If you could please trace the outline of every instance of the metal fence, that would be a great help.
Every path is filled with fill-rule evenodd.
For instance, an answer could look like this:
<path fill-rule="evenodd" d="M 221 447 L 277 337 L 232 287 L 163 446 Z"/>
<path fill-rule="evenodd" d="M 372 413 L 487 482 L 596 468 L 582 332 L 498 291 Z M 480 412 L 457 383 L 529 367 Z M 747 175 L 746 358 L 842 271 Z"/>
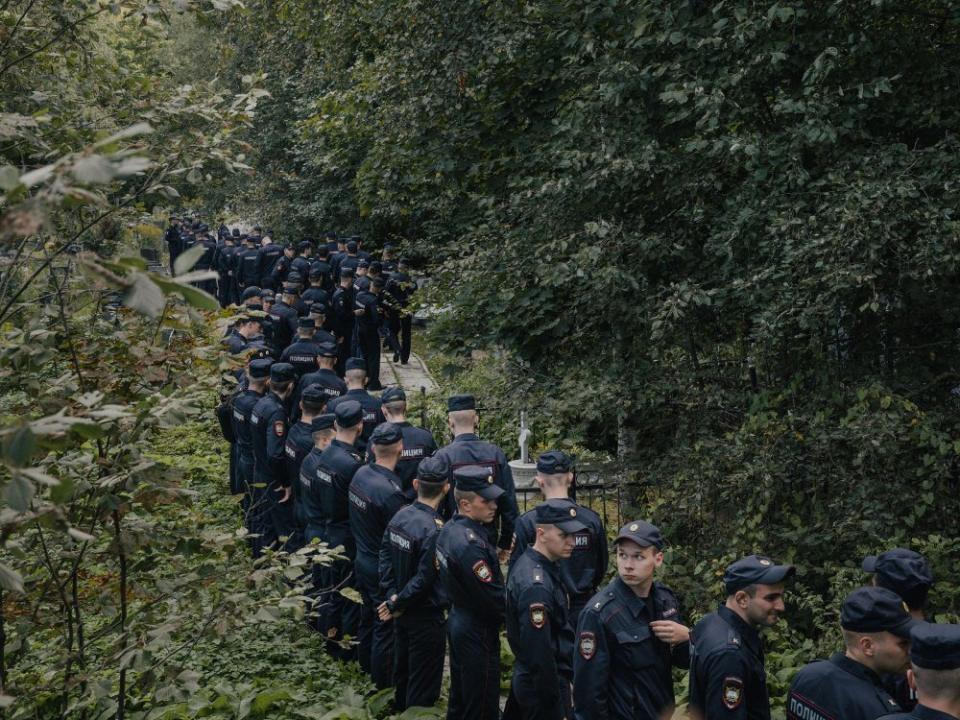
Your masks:
<path fill-rule="evenodd" d="M 611 481 L 604 481 L 601 476 L 590 473 L 580 473 L 571 489 L 571 498 L 581 505 L 591 508 L 600 516 L 609 531 L 617 529 L 630 519 L 634 519 L 630 512 L 634 500 L 648 485 L 642 482 L 623 483 Z M 538 487 L 516 488 L 517 503 L 521 514 L 536 507 L 544 499 Z"/>

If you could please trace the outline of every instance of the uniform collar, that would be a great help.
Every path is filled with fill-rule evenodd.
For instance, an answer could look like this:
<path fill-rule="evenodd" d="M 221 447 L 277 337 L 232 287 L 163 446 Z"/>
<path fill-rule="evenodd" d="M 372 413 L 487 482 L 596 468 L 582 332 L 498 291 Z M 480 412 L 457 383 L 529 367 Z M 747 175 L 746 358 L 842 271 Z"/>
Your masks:
<path fill-rule="evenodd" d="M 355 445 L 346 443 L 335 438 L 331 442 L 331 446 L 336 446 L 344 449 L 350 452 L 355 452 Z"/>
<path fill-rule="evenodd" d="M 478 436 L 474 433 L 470 432 L 471 433 L 462 433 L 454 437 L 454 442 L 462 441 L 466 441 L 479 440 Z"/>
<path fill-rule="evenodd" d="M 368 395 L 367 390 L 360 388 L 354 388 L 347 391 L 347 395 Z"/>
<path fill-rule="evenodd" d="M 760 636 L 758 630 L 742 619 L 739 615 L 728 608 L 724 605 L 720 605 L 718 615 L 730 626 L 740 634 L 742 640 L 757 654 L 760 655 L 762 651 Z"/>
<path fill-rule="evenodd" d="M 843 652 L 837 652 L 830 658 L 830 662 L 839 668 L 854 676 L 870 683 L 879 688 L 883 688 L 883 683 L 881 677 L 871 669 L 859 662 L 848 657 Z"/>
<path fill-rule="evenodd" d="M 912 713 L 912 717 L 921 720 L 960 720 L 960 719 L 952 715 L 936 710 L 932 709 L 921 704 L 917 704 Z"/>
<path fill-rule="evenodd" d="M 432 507 L 416 499 L 412 504 L 412 506 L 435 517 L 439 517 L 437 511 Z"/>
<path fill-rule="evenodd" d="M 618 598 L 629 610 L 636 619 L 642 614 L 647 612 L 647 598 L 643 598 L 637 595 L 618 575 L 612 583 L 614 592 Z M 650 596 L 653 596 L 655 592 L 655 585 L 651 584 Z"/>
<path fill-rule="evenodd" d="M 399 487 L 400 479 L 395 472 L 391 471 L 385 467 L 372 462 L 369 467 L 391 481 L 391 482 Z"/>

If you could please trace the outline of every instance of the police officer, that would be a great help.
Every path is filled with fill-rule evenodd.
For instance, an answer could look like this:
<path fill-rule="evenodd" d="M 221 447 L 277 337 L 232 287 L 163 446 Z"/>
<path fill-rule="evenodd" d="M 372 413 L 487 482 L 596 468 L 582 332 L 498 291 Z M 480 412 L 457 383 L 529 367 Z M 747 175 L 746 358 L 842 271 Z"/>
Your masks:
<path fill-rule="evenodd" d="M 359 606 L 341 595 L 339 590 L 355 586 L 352 564 L 356 554 L 356 546 L 350 527 L 348 491 L 355 474 L 361 466 L 361 456 L 357 451 L 355 444 L 363 428 L 363 407 L 353 399 L 339 404 L 333 411 L 336 418 L 336 435 L 319 459 L 316 470 L 320 510 L 323 517 L 326 541 L 330 547 L 342 546 L 347 559 L 334 561 L 327 570 L 329 596 L 321 624 L 332 644 L 327 646 L 333 656 L 349 660 L 357 658 L 356 648 L 340 648 L 339 643 L 345 635 L 356 636 L 359 623 Z"/>
<path fill-rule="evenodd" d="M 339 288 L 334 292 L 332 300 L 333 320 L 333 331 L 338 343 L 338 356 L 337 371 L 339 375 L 344 375 L 346 362 L 352 356 L 352 344 L 355 322 L 355 317 L 354 313 L 356 292 L 353 286 L 354 275 L 352 267 L 341 271 L 339 279 Z"/>
<path fill-rule="evenodd" d="M 759 628 L 775 625 L 784 609 L 784 584 L 796 572 L 793 566 L 776 564 L 766 556 L 752 555 L 734 562 L 725 569 L 723 581 L 727 598 L 717 611 L 706 616 L 695 626 L 692 635 L 689 708 L 693 717 L 711 720 L 718 718 L 738 718 L 770 720 L 770 708 Z"/>
<path fill-rule="evenodd" d="M 279 245 L 273 242 L 272 238 L 265 236 L 264 241 L 258 252 L 257 261 L 257 271 L 258 283 L 261 287 L 273 289 L 280 286 L 275 283 L 273 276 L 273 271 L 276 264 L 283 253 L 283 248 Z"/>
<path fill-rule="evenodd" d="M 487 529 L 488 539 L 498 547 L 498 555 L 502 563 L 507 561 L 513 538 L 514 528 L 518 515 L 513 476 L 506 457 L 502 450 L 493 444 L 479 439 L 476 433 L 478 418 L 475 398 L 471 395 L 456 395 L 448 398 L 448 424 L 454 439 L 451 443 L 437 451 L 437 455 L 442 458 L 452 470 L 468 465 L 477 465 L 489 468 L 494 479 L 494 483 L 504 491 L 504 495 L 498 502 L 498 510 Z M 450 517 L 456 509 L 449 500 L 445 517 Z M 498 536 L 496 523 L 498 519 L 500 527 Z"/>
<path fill-rule="evenodd" d="M 689 667 L 689 629 L 684 625 L 678 599 L 672 590 L 654 580 L 654 571 L 662 565 L 664 540 L 659 528 L 647 522 L 639 520 L 627 523 L 614 539 L 618 575 L 610 584 L 590 599 L 580 616 L 574 656 L 574 700 L 577 720 L 655 720 L 672 716 L 675 702 L 671 667 Z"/>
<path fill-rule="evenodd" d="M 273 362 L 270 358 L 251 359 L 246 372 L 246 388 L 239 391 L 233 400 L 233 427 L 237 450 L 236 486 L 230 489 L 233 495 L 243 493 L 242 506 L 244 513 L 245 526 L 250 534 L 254 532 L 250 504 L 254 489 L 254 456 L 252 430 L 250 420 L 253 409 L 266 392 L 266 385 Z M 255 539 L 251 537 L 251 548 Z"/>
<path fill-rule="evenodd" d="M 406 419 L 406 411 L 407 405 L 405 392 L 400 387 L 390 387 L 382 392 L 380 398 L 383 413 L 387 422 L 395 423 L 401 430 L 403 437 L 403 450 L 395 472 L 400 477 L 404 493 L 410 501 L 417 496 L 412 484 L 419 465 L 423 459 L 431 456 L 437 451 L 437 444 L 429 430 L 412 425 Z M 368 461 L 373 459 L 368 452 Z"/>
<path fill-rule="evenodd" d="M 382 254 L 381 264 L 384 272 L 388 274 L 394 273 L 397 269 L 397 261 L 394 260 L 394 256 L 395 246 L 391 243 L 385 243 L 383 247 Z"/>
<path fill-rule="evenodd" d="M 409 308 L 411 296 L 416 289 L 416 285 L 407 271 L 407 262 L 405 258 L 401 258 L 397 264 L 396 270 L 391 273 L 384 293 L 391 299 L 388 321 L 392 334 L 399 344 L 399 353 L 394 354 L 394 362 L 400 361 L 404 365 L 408 364 L 411 351 L 412 333 L 412 314 Z"/>
<path fill-rule="evenodd" d="M 170 262 L 170 274 L 174 275 L 174 264 L 181 251 L 181 243 L 180 239 L 181 233 L 181 221 L 177 216 L 171 215 L 169 218 L 169 225 L 165 232 L 164 238 L 168 246 Z"/>
<path fill-rule="evenodd" d="M 812 720 L 836 718 L 847 720 L 871 720 L 902 709 L 883 687 L 882 674 L 905 672 L 909 661 L 910 630 L 919 622 L 910 616 L 899 596 L 886 588 L 866 587 L 852 592 L 843 603 L 840 620 L 845 648 L 844 652 L 835 654 L 827 661 L 815 661 L 805 666 L 794 679 L 787 697 L 787 720 Z"/>
<path fill-rule="evenodd" d="M 259 290 L 258 258 L 259 250 L 256 244 L 256 238 L 248 235 L 243 244 L 243 248 L 236 253 L 234 263 L 238 287 L 242 294 L 247 288 L 256 286 Z"/>
<path fill-rule="evenodd" d="M 436 703 L 440 694 L 446 643 L 446 622 L 444 613 L 448 603 L 437 574 L 436 545 L 438 535 L 443 523 L 437 512 L 449 489 L 448 470 L 440 459 L 427 458 L 419 464 L 413 484 L 417 499 L 413 504 L 399 509 L 391 520 L 383 537 L 379 559 L 380 591 L 385 600 L 377 607 L 380 621 L 394 624 L 394 665 L 395 707 L 400 712 L 409 707 L 430 707 Z"/>
<path fill-rule="evenodd" d="M 887 715 L 883 720 L 960 720 L 960 625 L 950 624 L 918 623 L 911 631 L 910 661 L 911 667 L 908 673 L 911 683 L 917 690 L 919 702 L 912 712 Z"/>
<path fill-rule="evenodd" d="M 293 367 L 287 363 L 274 363 L 270 368 L 269 391 L 258 401 L 250 415 L 251 434 L 254 454 L 254 488 L 251 507 L 254 531 L 258 536 L 254 541 L 254 557 L 259 557 L 265 548 L 270 547 L 280 538 L 290 537 L 293 527 L 291 493 L 286 474 L 284 446 L 288 424 L 285 401 L 292 391 L 296 377 Z"/>
<path fill-rule="evenodd" d="M 357 449 L 363 456 L 366 452 L 367 442 L 375 427 L 385 421 L 380 400 L 366 391 L 366 374 L 364 360 L 357 358 L 351 358 L 346 365 L 345 381 L 348 389 L 345 394 L 330 401 L 327 409 L 334 411 L 339 403 L 350 400 L 359 402 L 363 408 L 363 431 L 357 442 Z"/>
<path fill-rule="evenodd" d="M 378 688 L 389 687 L 392 677 L 393 627 L 379 619 L 376 609 L 383 600 L 379 590 L 379 555 L 384 532 L 392 517 L 407 502 L 400 488 L 400 480 L 394 471 L 402 449 L 402 435 L 400 429 L 391 423 L 384 423 L 376 427 L 369 440 L 375 457 L 375 464 L 362 466 L 355 474 L 349 488 L 350 512 L 350 524 L 357 548 L 354 572 L 363 602 L 361 612 L 359 634 L 359 661 L 361 668 L 369 673 Z"/>
<path fill-rule="evenodd" d="M 369 268 L 370 264 L 367 260 L 361 259 L 356 265 L 354 285 L 358 292 L 368 292 L 370 288 L 370 283 L 372 278 L 369 274 Z"/>
<path fill-rule="evenodd" d="M 324 389 L 318 385 L 312 385 L 305 388 L 298 401 L 299 419 L 290 425 L 284 446 L 286 461 L 287 484 L 292 489 L 293 515 L 293 531 L 286 548 L 292 552 L 303 546 L 305 522 L 303 516 L 302 503 L 299 499 L 300 491 L 300 469 L 303 461 L 315 446 L 312 423 L 313 419 L 323 413 L 328 397 Z"/>
<path fill-rule="evenodd" d="M 570 500 L 550 499 L 535 508 L 535 540 L 524 551 L 511 570 L 506 587 L 506 634 L 515 658 L 510 694 L 504 713 L 504 720 L 525 719 L 562 720 L 570 715 L 569 683 L 572 679 L 571 657 L 573 631 L 569 624 L 567 594 L 560 576 L 557 561 L 572 556 L 575 534 L 587 529 L 579 519 L 577 509 Z"/>
<path fill-rule="evenodd" d="M 315 321 L 308 317 L 300 317 L 298 321 L 297 338 L 283 352 L 281 356 L 281 362 L 288 362 L 294 366 L 298 378 L 317 369 L 318 358 L 320 354 L 319 347 L 314 338 L 316 331 Z"/>
<path fill-rule="evenodd" d="M 269 314 L 274 317 L 274 339 L 278 350 L 282 352 L 292 341 L 299 327 L 299 315 L 293 306 L 296 296 L 296 287 L 288 283 L 283 286 L 283 292 L 280 302 L 274 303 L 268 310 Z"/>
<path fill-rule="evenodd" d="M 271 275 L 273 282 L 273 287 L 280 287 L 287 282 L 288 276 L 291 270 L 292 262 L 296 255 L 295 246 L 290 243 L 285 243 L 282 247 L 282 253 L 275 262 Z"/>
<path fill-rule="evenodd" d="M 336 346 L 336 341 L 335 336 L 325 328 L 327 313 L 329 308 L 325 305 L 321 303 L 312 303 L 309 307 L 308 317 L 313 321 L 316 328 L 314 338 L 317 343 L 329 342 Z"/>
<path fill-rule="evenodd" d="M 569 557 L 556 560 L 562 582 L 569 595 L 571 627 L 576 628 L 581 610 L 595 593 L 605 575 L 609 560 L 605 530 L 599 516 L 594 511 L 576 504 L 578 520 L 585 525 L 584 530 L 576 534 L 573 554 Z M 540 455 L 537 461 L 536 481 L 546 499 L 564 499 L 569 497 L 570 487 L 573 481 L 573 459 L 561 451 L 549 451 Z M 516 560 L 536 538 L 536 509 L 522 515 L 516 522 L 510 560 L 511 573 Z"/>
<path fill-rule="evenodd" d="M 369 291 L 361 291 L 357 293 L 355 300 L 355 313 L 357 317 L 356 327 L 358 347 L 361 355 L 365 361 L 368 381 L 368 389 L 375 391 L 383 389 L 379 379 L 380 371 L 380 359 L 381 341 L 380 337 L 381 319 L 379 304 L 379 297 L 383 290 L 385 284 L 382 278 L 371 284 Z"/>
<path fill-rule="evenodd" d="M 352 239 L 345 244 L 346 254 L 339 262 L 337 266 L 339 277 L 342 277 L 343 272 L 348 269 L 355 273 L 361 259 L 357 255 L 358 249 L 358 245 L 356 241 Z"/>
<path fill-rule="evenodd" d="M 223 237 L 223 244 L 217 248 L 214 260 L 214 266 L 218 274 L 218 299 L 221 307 L 226 307 L 235 302 L 233 268 L 234 256 L 237 252 L 233 236 L 227 235 Z"/>
<path fill-rule="evenodd" d="M 489 542 L 488 525 L 494 521 L 498 502 L 506 493 L 496 482 L 491 467 L 461 466 L 453 470 L 454 493 L 458 514 L 442 528 L 437 540 L 436 554 L 440 578 L 451 606 L 448 622 L 450 649 L 450 688 L 447 715 L 448 720 L 497 720 L 499 716 L 499 684 L 500 664 L 499 629 L 504 620 L 504 583 L 495 546 Z"/>
<path fill-rule="evenodd" d="M 262 319 L 261 314 L 255 311 L 239 316 L 230 332 L 223 341 L 231 355 L 236 355 L 247 350 L 251 340 L 262 336 Z"/>
<path fill-rule="evenodd" d="M 922 555 L 912 550 L 901 548 L 895 548 L 879 555 L 866 557 L 861 565 L 867 573 L 873 573 L 873 584 L 893 591 L 907 604 L 911 616 L 918 620 L 926 620 L 926 601 L 934 580 L 930 565 Z M 912 710 L 917 701 L 916 692 L 908 683 L 905 673 L 884 675 L 884 684 L 887 690 L 904 711 Z"/>
<path fill-rule="evenodd" d="M 324 388 L 328 396 L 328 402 L 347 393 L 347 387 L 343 380 L 339 378 L 333 370 L 336 360 L 337 347 L 331 342 L 320 342 L 317 347 L 317 368 L 301 376 L 292 399 L 295 408 L 303 389 L 309 385 L 316 384 Z M 327 409 L 332 413 L 332 408 Z"/>
<path fill-rule="evenodd" d="M 308 277 L 309 287 L 303 292 L 301 296 L 304 301 L 310 304 L 319 303 L 325 307 L 324 313 L 329 315 L 329 309 L 331 301 L 331 295 L 324 286 L 325 277 L 324 270 L 320 262 L 310 267 L 307 277 Z"/>

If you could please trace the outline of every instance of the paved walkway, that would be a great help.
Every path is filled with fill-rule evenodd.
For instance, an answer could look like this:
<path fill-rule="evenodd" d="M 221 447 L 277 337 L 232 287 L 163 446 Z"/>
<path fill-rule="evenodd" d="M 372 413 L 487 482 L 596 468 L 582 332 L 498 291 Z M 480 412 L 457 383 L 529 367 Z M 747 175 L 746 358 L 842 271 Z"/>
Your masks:
<path fill-rule="evenodd" d="M 392 359 L 392 354 L 381 354 L 380 382 L 385 386 L 400 386 L 408 393 L 419 392 L 421 387 L 425 388 L 427 395 L 438 390 L 437 385 L 419 356 L 411 354 L 408 364 L 394 363 Z"/>

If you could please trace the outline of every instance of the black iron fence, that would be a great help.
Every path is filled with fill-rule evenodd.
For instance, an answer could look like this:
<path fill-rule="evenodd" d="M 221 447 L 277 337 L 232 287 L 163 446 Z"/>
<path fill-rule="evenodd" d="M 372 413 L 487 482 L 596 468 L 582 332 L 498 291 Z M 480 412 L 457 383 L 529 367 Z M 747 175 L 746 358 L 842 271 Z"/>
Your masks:
<path fill-rule="evenodd" d="M 642 482 L 619 483 L 611 480 L 605 481 L 598 474 L 580 473 L 571 489 L 571 496 L 576 502 L 597 512 L 603 521 L 609 533 L 614 531 L 633 518 L 630 513 L 635 500 L 648 485 Z M 536 486 L 516 488 L 517 503 L 521 514 L 536 507 L 543 499 L 541 491 Z"/>

